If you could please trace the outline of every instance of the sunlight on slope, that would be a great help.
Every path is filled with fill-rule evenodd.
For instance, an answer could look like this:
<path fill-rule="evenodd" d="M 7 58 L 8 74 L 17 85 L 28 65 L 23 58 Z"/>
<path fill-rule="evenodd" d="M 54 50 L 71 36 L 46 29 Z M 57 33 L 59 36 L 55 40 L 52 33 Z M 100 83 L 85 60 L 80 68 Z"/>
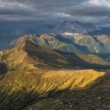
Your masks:
<path fill-rule="evenodd" d="M 46 93 L 50 91 L 67 90 L 65 89 L 74 90 L 81 89 L 85 89 L 91 86 L 97 82 L 99 77 L 100 78 L 106 74 L 103 72 L 98 72 L 94 70 L 48 70 L 44 71 L 44 70 L 37 69 L 31 70 L 33 69 L 28 69 L 28 71 L 24 70 L 13 71 L 9 72 L 3 80 L 2 79 L 1 85 L 6 87 L 4 87 L 5 90 L 9 89 L 11 90 L 10 93 L 16 91 L 14 92 L 21 90 L 25 91 L 27 93 L 33 90 L 35 94 L 36 93 Z"/>
<path fill-rule="evenodd" d="M 51 79 L 52 84 L 55 85 L 57 84 L 57 88 L 58 90 L 67 89 L 80 89 L 88 87 L 96 82 L 97 79 L 101 77 L 106 73 L 102 72 L 98 72 L 94 70 L 62 70 L 58 71 L 50 71 L 44 74 L 43 77 L 45 79 L 49 80 Z M 53 87 L 54 89 L 54 86 Z"/>

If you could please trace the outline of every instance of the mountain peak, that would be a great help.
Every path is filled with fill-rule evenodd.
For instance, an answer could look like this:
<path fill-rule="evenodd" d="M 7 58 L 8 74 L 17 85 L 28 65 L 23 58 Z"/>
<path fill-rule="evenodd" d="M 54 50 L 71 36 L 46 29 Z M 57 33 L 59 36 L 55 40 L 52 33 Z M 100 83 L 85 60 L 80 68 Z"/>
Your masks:
<path fill-rule="evenodd" d="M 27 50 L 38 50 L 36 49 L 42 50 L 44 48 L 38 45 L 32 41 L 28 40 L 25 40 L 23 44 L 24 49 Z"/>
<path fill-rule="evenodd" d="M 31 42 L 32 38 L 33 40 L 36 35 L 34 34 L 28 34 L 23 36 L 22 36 L 19 38 L 12 41 L 10 45 L 12 46 L 10 47 L 14 47 L 20 44 L 25 44 L 26 39 L 27 40 L 30 40 Z"/>

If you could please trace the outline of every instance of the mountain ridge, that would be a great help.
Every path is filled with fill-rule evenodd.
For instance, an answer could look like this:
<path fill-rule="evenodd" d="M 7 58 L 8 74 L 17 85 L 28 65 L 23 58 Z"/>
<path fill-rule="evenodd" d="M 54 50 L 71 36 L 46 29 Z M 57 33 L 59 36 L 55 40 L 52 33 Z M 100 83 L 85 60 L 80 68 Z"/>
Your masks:
<path fill-rule="evenodd" d="M 66 52 L 84 53 L 95 53 L 93 54 L 98 53 L 100 54 L 105 53 L 110 53 L 110 47 L 109 49 L 110 41 L 110 37 L 105 35 L 96 36 L 84 35 L 75 35 L 69 36 L 59 35 L 49 34 L 51 35 L 45 34 L 38 35 L 34 34 L 28 34 L 30 35 L 26 35 L 19 38 L 13 41 L 12 40 L 11 46 L 13 47 L 19 44 L 21 44 L 19 43 L 26 40 L 26 39 L 31 41 L 41 46 L 48 48 L 60 50 Z"/>
<path fill-rule="evenodd" d="M 83 99 L 83 92 L 86 93 L 86 91 L 91 91 L 91 88 L 98 87 L 98 88 L 102 87 L 102 88 L 106 86 L 107 88 L 110 83 L 109 79 L 110 75 L 106 76 L 106 71 L 110 68 L 110 64 L 109 64 L 98 56 L 92 55 L 79 54 L 62 52 L 54 49 L 51 49 L 45 48 L 36 44 L 36 43 L 29 40 L 26 40 L 22 42 L 22 43 L 11 49 L 2 51 L 0 65 L 4 63 L 6 67 L 4 72 L 3 70 L 1 75 L 0 76 L 0 109 L 7 110 L 22 110 L 35 108 L 49 110 L 47 109 L 53 110 L 57 107 L 59 107 L 58 110 L 66 109 L 67 108 L 64 103 L 61 104 L 62 106 L 54 104 L 54 108 L 53 107 L 51 103 L 51 99 L 53 103 L 57 100 L 54 99 L 57 99 L 59 101 L 64 100 L 67 105 L 71 102 L 72 102 L 73 106 L 76 103 L 71 101 L 77 101 L 80 102 L 76 99 L 78 95 L 72 95 L 76 93 L 74 92 L 76 91 Z M 73 110 L 73 108 L 77 108 L 76 106 L 72 107 L 71 105 L 70 110 Z M 90 97 L 94 95 L 90 93 Z M 94 93 L 94 91 L 96 89 L 92 89 Z M 68 97 L 72 97 L 74 99 L 72 99 Z M 49 107 L 48 109 L 48 105 L 50 103 Z M 50 102 L 47 104 L 46 102 Z M 31 104 L 35 104 L 34 106 Z M 1 67 L 0 70 L 2 70 Z M 98 96 L 97 93 L 96 96 Z M 60 99 L 57 98 L 59 97 Z M 41 105 L 43 104 L 44 106 Z"/>

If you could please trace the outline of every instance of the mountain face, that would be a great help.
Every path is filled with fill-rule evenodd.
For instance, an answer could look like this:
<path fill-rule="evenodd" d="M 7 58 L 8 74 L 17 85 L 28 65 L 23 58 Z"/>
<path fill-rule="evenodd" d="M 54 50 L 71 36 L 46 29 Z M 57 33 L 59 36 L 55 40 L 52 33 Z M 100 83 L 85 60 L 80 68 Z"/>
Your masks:
<path fill-rule="evenodd" d="M 73 21 L 65 21 L 62 23 L 60 23 L 53 28 L 52 32 L 56 34 L 61 34 L 67 32 L 75 33 L 84 34 L 88 34 L 86 33 L 90 32 L 94 30 L 98 30 L 98 28 L 96 26 L 89 23 L 82 23 L 75 21 L 77 22 Z"/>
<path fill-rule="evenodd" d="M 39 45 L 44 47 L 49 48 L 60 50 L 65 52 L 69 52 L 84 53 L 97 53 L 101 54 L 104 53 L 102 54 L 109 53 L 110 51 L 110 37 L 109 37 L 105 35 L 96 36 L 94 37 L 95 36 L 85 35 L 68 35 L 70 36 L 65 35 L 61 35 L 49 34 L 51 35 L 45 34 L 38 35 L 34 34 L 28 34 L 30 35 L 26 35 L 15 40 L 11 43 L 12 48 L 13 47 L 19 44 L 23 41 L 27 39 L 34 42 L 35 43 Z"/>
<path fill-rule="evenodd" d="M 86 54 L 74 53 L 70 53 L 62 52 L 57 50 L 53 50 L 51 49 L 45 48 L 36 44 L 35 42 L 25 39 L 25 40 L 19 43 L 22 43 L 17 45 L 23 45 L 24 41 L 25 42 L 25 46 L 23 48 L 26 52 L 30 56 L 33 58 L 41 60 L 41 62 L 45 64 L 46 62 L 46 65 L 51 66 L 53 65 L 55 68 L 55 65 L 58 69 L 58 67 L 73 68 L 81 67 L 82 68 L 93 68 L 97 67 L 102 68 L 107 65 L 109 66 L 109 63 L 108 63 L 99 57 L 95 55 L 91 54 Z M 19 54 L 23 55 L 24 54 L 19 52 Z M 12 48 L 13 52 L 15 51 Z M 14 54 L 16 54 L 15 52 Z M 20 55 L 19 56 L 20 58 Z"/>
<path fill-rule="evenodd" d="M 106 69 L 110 68 L 110 64 L 103 60 L 102 58 L 95 55 L 89 54 L 80 54 L 61 52 L 61 51 L 45 48 L 36 44 L 35 42 L 29 40 L 25 40 L 21 42 L 17 46 L 11 49 L 2 51 L 0 53 L 0 109 L 3 110 L 28 110 L 32 109 L 39 110 L 43 109 L 48 110 L 54 110 L 57 108 L 60 110 L 64 109 L 65 110 L 69 109 L 71 110 L 75 109 L 75 110 L 79 109 L 84 110 L 83 107 L 85 107 L 89 110 L 90 110 L 91 104 L 92 103 L 95 103 L 93 107 L 97 109 L 97 108 L 102 106 L 102 104 L 97 102 L 100 100 L 99 97 L 102 98 L 104 97 L 104 101 L 108 98 L 104 93 L 110 93 L 107 91 L 110 83 L 109 79 L 110 75 L 106 73 L 107 71 Z M 105 106 L 103 106 L 105 110 L 106 109 L 109 101 L 105 102 L 104 102 Z M 83 104 L 84 100 L 86 100 L 88 104 L 84 104 L 84 106 L 80 106 Z M 94 102 L 95 97 L 97 98 L 99 99 Z M 92 69 L 99 69 L 98 71 Z M 90 103 L 87 101 L 91 101 L 91 103 Z M 76 102 L 78 103 L 76 106 Z"/>

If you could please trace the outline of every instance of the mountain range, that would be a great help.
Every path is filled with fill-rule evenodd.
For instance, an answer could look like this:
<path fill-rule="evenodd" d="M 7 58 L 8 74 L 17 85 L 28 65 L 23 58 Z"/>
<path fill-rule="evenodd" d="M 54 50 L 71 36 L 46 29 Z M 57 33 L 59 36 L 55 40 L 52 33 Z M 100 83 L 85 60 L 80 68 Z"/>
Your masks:
<path fill-rule="evenodd" d="M 70 35 L 66 35 L 62 34 L 63 35 L 47 34 L 42 34 L 38 35 L 34 34 L 28 34 L 30 35 L 25 35 L 13 41 L 12 40 L 11 46 L 13 47 L 21 43 L 27 39 L 28 40 L 32 41 L 37 44 L 44 47 L 49 48 L 60 50 L 66 52 L 84 53 L 101 54 L 106 54 L 110 53 L 110 47 L 109 49 L 110 43 L 110 37 L 106 35 L 90 36 L 92 35 L 80 35 L 80 34 L 78 35 L 74 34 Z"/>
<path fill-rule="evenodd" d="M 107 62 L 100 57 L 96 55 L 90 54 L 72 53 L 70 52 L 68 53 L 53 49 L 45 48 L 36 44 L 35 42 L 28 40 L 24 40 L 24 41 L 13 48 L 8 50 L 4 50 L 0 52 L 0 109 L 3 110 L 28 110 L 32 109 L 39 110 L 53 110 L 57 109 L 58 110 L 66 110 L 68 109 L 73 110 L 73 109 L 77 110 L 82 109 L 80 110 L 85 110 L 85 107 L 87 110 L 91 110 L 91 103 L 92 105 L 94 105 L 92 109 L 97 109 L 100 107 L 102 108 L 101 100 L 104 96 L 103 103 L 103 109 L 107 109 L 109 104 L 109 103 L 107 95 L 109 95 L 109 86 L 110 82 L 109 80 L 110 76 L 109 73 L 110 63 Z M 86 105 L 84 102 L 85 99 Z"/>

